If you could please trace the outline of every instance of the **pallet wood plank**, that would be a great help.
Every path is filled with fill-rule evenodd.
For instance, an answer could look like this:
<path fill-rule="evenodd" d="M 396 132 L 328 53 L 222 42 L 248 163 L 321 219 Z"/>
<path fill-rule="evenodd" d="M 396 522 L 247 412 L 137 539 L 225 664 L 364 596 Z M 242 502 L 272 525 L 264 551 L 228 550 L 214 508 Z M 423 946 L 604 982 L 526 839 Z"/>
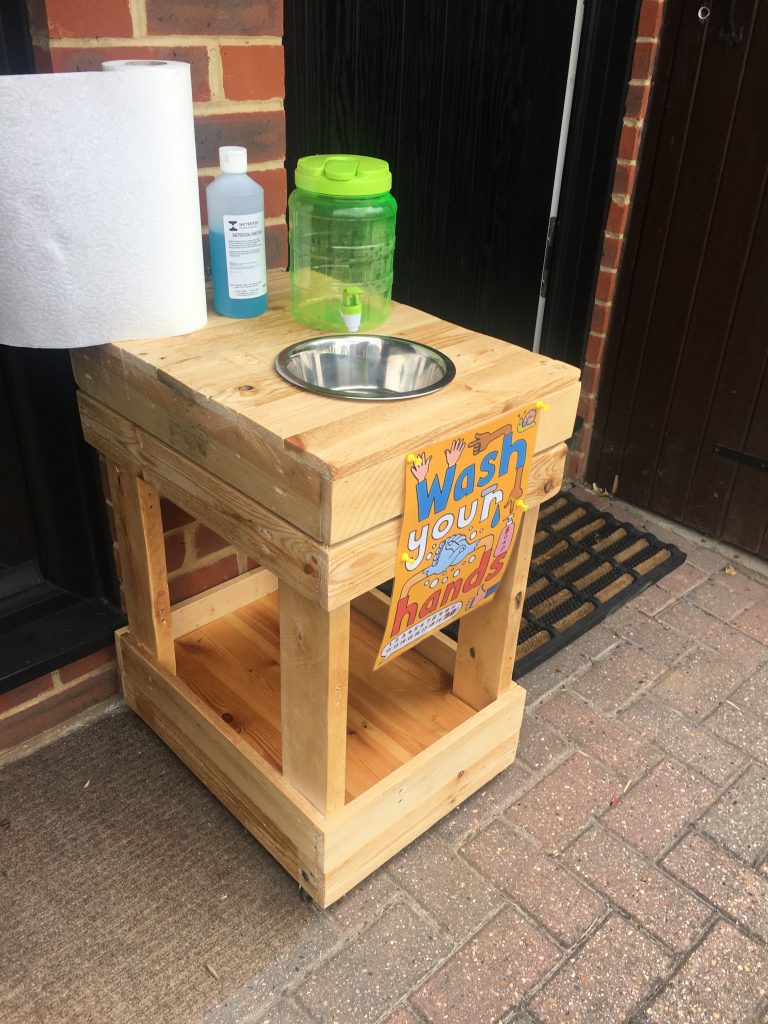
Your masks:
<path fill-rule="evenodd" d="M 279 588 L 280 624 L 282 755 L 284 777 L 297 788 L 323 813 L 330 813 L 343 805 L 345 800 L 347 705 L 349 666 L 350 609 L 348 604 L 327 612 L 281 580 Z"/>
<path fill-rule="evenodd" d="M 172 628 L 172 618 L 167 576 L 163 529 L 160 510 L 160 498 L 157 491 L 128 467 L 109 462 L 108 473 L 122 572 L 122 582 L 129 622 L 133 633 L 159 662 L 170 671 L 174 671 L 175 661 Z"/>
<path fill-rule="evenodd" d="M 325 877 L 324 906 L 332 903 L 511 763 L 515 756 L 525 697 L 523 688 L 515 688 L 478 713 L 356 799 L 325 823 L 322 857 Z"/>
<path fill-rule="evenodd" d="M 173 605 L 171 609 L 172 613 L 173 637 L 179 637 L 201 627 L 212 621 L 255 601 L 277 589 L 277 576 L 263 567 L 259 567 Z"/>
<path fill-rule="evenodd" d="M 479 710 L 485 707 L 515 686 L 512 678 L 519 628 L 536 529 L 538 508 L 531 508 L 523 514 L 519 528 L 519 537 L 513 551 L 513 562 L 507 566 L 493 600 L 481 603 L 479 607 L 461 620 L 460 624 L 452 691 L 469 705 Z"/>

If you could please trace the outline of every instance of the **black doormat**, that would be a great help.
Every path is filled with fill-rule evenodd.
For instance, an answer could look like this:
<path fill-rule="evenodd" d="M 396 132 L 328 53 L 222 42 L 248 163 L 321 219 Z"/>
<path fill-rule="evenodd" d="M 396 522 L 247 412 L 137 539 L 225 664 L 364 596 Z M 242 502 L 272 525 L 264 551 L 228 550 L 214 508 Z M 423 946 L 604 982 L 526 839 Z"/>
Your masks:
<path fill-rule="evenodd" d="M 628 523 L 622 523 L 610 514 L 572 496 L 570 492 L 563 492 L 540 508 L 518 640 L 514 677 L 518 679 L 605 619 L 610 614 L 683 563 L 687 556 L 675 546 L 664 542 Z M 447 624 L 442 632 L 456 640 L 460 621 Z M 380 588 L 391 595 L 392 584 L 390 580 Z"/>
<path fill-rule="evenodd" d="M 683 563 L 687 557 L 681 550 L 630 524 L 621 522 L 610 514 L 572 496 L 570 492 L 563 492 L 540 508 L 518 642 L 514 673 L 517 680 L 606 618 L 610 614 Z"/>

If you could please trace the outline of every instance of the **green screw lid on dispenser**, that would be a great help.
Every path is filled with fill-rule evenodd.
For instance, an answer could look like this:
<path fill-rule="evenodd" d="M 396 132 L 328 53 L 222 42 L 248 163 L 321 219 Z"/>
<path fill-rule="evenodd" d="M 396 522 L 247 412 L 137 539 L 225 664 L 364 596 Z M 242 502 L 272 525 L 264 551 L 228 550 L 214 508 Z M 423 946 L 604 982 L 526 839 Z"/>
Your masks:
<path fill-rule="evenodd" d="M 295 186 L 304 191 L 322 195 L 345 197 L 359 197 L 380 195 L 391 191 L 392 177 L 387 161 L 381 159 L 357 155 L 337 154 L 323 154 L 303 157 L 298 160 L 295 173 Z"/>

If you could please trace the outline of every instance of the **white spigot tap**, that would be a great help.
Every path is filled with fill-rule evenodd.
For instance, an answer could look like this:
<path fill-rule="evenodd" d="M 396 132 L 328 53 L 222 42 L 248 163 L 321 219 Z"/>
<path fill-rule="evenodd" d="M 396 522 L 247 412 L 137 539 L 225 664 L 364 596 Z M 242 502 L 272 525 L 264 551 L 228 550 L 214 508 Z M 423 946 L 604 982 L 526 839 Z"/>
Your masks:
<path fill-rule="evenodd" d="M 362 314 L 362 304 L 360 300 L 362 289 L 358 287 L 345 287 L 343 293 L 341 311 L 342 318 L 347 330 L 352 333 L 357 332 L 360 326 Z"/>

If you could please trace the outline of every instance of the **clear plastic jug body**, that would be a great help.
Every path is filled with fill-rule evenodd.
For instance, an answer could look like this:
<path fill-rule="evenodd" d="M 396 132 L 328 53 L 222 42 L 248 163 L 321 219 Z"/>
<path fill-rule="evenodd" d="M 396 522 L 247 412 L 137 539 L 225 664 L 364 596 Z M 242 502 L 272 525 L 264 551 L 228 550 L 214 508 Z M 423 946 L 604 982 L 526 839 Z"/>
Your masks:
<path fill-rule="evenodd" d="M 345 197 L 322 195 L 297 189 L 289 197 L 289 236 L 292 315 L 300 322 L 315 329 L 337 333 L 357 329 L 365 331 L 383 324 L 390 313 L 397 203 L 390 193 L 366 197 Z M 359 302 L 362 308 L 358 326 L 350 328 L 343 315 L 345 296 Z M 360 291 L 356 297 L 352 289 Z"/>

